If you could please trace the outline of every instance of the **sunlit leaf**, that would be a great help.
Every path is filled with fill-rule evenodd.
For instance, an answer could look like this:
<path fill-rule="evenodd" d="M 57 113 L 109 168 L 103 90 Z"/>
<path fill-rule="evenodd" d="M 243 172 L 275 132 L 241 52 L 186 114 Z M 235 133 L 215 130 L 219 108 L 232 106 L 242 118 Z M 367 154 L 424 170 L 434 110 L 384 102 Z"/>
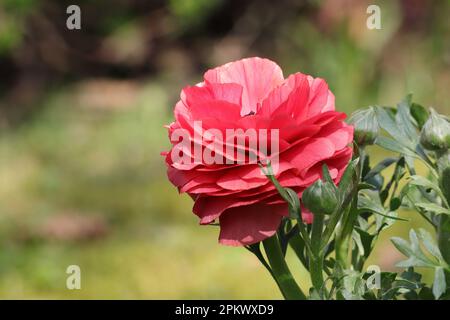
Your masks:
<path fill-rule="evenodd" d="M 410 242 L 400 238 L 396 237 L 390 238 L 396 248 L 408 258 L 408 259 L 400 262 L 396 264 L 398 267 L 402 267 L 406 268 L 411 267 L 437 267 L 446 266 L 445 262 L 436 257 L 441 255 L 435 252 L 440 250 L 434 245 L 433 245 L 428 236 L 423 237 L 422 231 L 421 234 L 421 239 L 425 247 L 435 257 L 438 259 L 432 260 L 426 256 L 420 247 L 419 238 L 416 233 L 412 228 L 409 234 Z M 424 239 L 429 243 L 425 244 Z"/>
<path fill-rule="evenodd" d="M 389 157 L 391 158 L 386 158 L 378 163 L 374 168 L 370 170 L 364 178 L 366 180 L 376 175 L 394 163 L 398 161 L 399 158 L 393 158 Z"/>
<path fill-rule="evenodd" d="M 416 103 L 412 103 L 410 108 L 410 112 L 413 118 L 416 122 L 417 124 L 419 129 L 422 129 L 423 126 L 427 120 L 429 116 L 428 111 L 422 106 Z"/>
<path fill-rule="evenodd" d="M 387 137 L 381 136 L 379 136 L 376 142 L 377 145 L 388 150 L 395 152 L 413 157 L 417 157 L 417 155 L 407 147 L 404 145 L 393 139 Z"/>
<path fill-rule="evenodd" d="M 440 197 L 444 199 L 444 196 L 441 191 L 438 185 L 429 180 L 424 177 L 416 175 L 414 175 L 410 177 L 410 179 L 409 184 L 423 187 L 426 189 L 430 189 L 435 191 Z"/>
<path fill-rule="evenodd" d="M 405 136 L 409 142 L 409 145 L 413 146 L 417 145 L 419 138 L 418 132 L 414 126 L 412 122 L 412 118 L 410 114 L 410 108 L 412 97 L 410 93 L 398 104 L 397 108 L 396 119 L 396 123 L 399 128 L 403 131 Z"/>
<path fill-rule="evenodd" d="M 432 203 L 416 203 L 415 206 L 420 208 L 428 212 L 431 212 L 437 214 L 443 214 L 450 215 L 450 210 L 442 207 L 436 204 Z"/>
<path fill-rule="evenodd" d="M 432 290 L 433 294 L 436 299 L 439 299 L 441 296 L 446 290 L 446 281 L 445 277 L 444 270 L 442 267 L 436 267 L 435 272 Z"/>

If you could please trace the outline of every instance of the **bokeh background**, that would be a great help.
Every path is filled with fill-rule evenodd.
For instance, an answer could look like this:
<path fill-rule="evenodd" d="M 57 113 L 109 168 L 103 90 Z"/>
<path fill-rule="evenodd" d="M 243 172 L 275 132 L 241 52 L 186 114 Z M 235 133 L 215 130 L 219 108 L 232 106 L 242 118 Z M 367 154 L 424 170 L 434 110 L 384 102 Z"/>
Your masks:
<path fill-rule="evenodd" d="M 393 105 L 410 91 L 422 105 L 433 106 L 442 113 L 450 114 L 450 1 L 398 0 L 394 1 L 328 0 L 319 1 L 273 0 L 126 0 L 66 1 L 0 0 L 0 298 L 281 298 L 273 281 L 256 259 L 244 249 L 220 246 L 217 242 L 218 228 L 213 226 L 200 227 L 191 211 L 192 203 L 188 197 L 179 195 L 166 179 L 164 162 L 159 153 L 168 147 L 165 124 L 171 122 L 171 111 L 183 85 L 198 83 L 207 68 L 249 56 L 268 57 L 278 62 L 286 74 L 299 71 L 326 79 L 335 94 L 338 109 L 347 112 L 370 104 Z M 390 234 L 405 235 L 408 229 L 423 224 L 413 213 L 404 212 L 411 222 L 398 222 L 386 232 L 372 258 L 384 270 L 393 270 L 395 262 L 402 258 L 388 241 Z M 67 290 L 66 285 L 66 267 L 73 264 L 81 266 L 81 290 Z M 381 9 L 381 30 L 369 30 L 366 26 L 368 4 L 378 4 Z M 72 3 L 81 7 L 81 30 L 68 30 L 66 9 Z M 305 289 L 308 283 L 298 262 L 293 259 L 291 267 Z M 375 158 L 384 155 L 377 149 L 372 152 Z"/>

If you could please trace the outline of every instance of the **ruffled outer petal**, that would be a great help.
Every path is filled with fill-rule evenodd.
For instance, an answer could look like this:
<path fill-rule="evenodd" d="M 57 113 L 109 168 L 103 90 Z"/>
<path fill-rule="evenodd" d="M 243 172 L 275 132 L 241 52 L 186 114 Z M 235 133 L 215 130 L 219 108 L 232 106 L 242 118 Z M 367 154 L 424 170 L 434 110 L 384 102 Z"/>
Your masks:
<path fill-rule="evenodd" d="M 241 115 L 246 115 L 257 111 L 257 105 L 277 86 L 283 82 L 283 74 L 281 69 L 275 62 L 265 59 L 254 57 L 228 63 L 220 67 L 207 71 L 204 76 L 205 82 L 210 83 L 233 83 L 241 85 L 243 89 L 242 96 L 242 104 Z"/>
<path fill-rule="evenodd" d="M 237 207 L 229 210 L 220 217 L 220 222 L 221 228 L 219 238 L 219 242 L 222 244 L 234 246 L 242 246 L 256 243 L 275 234 L 281 222 L 282 217 L 287 215 L 287 205 L 283 204 L 277 205 L 267 205 L 258 203 L 254 205 Z"/>

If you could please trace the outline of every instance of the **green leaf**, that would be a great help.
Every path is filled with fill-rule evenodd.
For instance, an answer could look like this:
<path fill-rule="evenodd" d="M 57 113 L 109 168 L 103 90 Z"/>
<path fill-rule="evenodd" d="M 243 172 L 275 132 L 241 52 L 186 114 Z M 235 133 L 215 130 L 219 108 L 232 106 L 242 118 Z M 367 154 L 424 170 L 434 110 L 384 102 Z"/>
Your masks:
<path fill-rule="evenodd" d="M 309 300 L 323 300 L 319 293 L 318 292 L 315 288 L 310 288 L 309 293 L 308 301 Z"/>
<path fill-rule="evenodd" d="M 410 108 L 410 112 L 413 118 L 416 122 L 418 126 L 419 129 L 422 129 L 423 126 L 427 120 L 429 116 L 428 112 L 424 107 L 419 104 L 415 103 L 412 103 Z"/>
<path fill-rule="evenodd" d="M 377 114 L 380 126 L 403 145 L 409 145 L 409 139 L 404 133 L 395 120 L 392 109 L 388 109 L 381 107 L 377 107 Z"/>
<path fill-rule="evenodd" d="M 413 267 L 410 267 L 400 275 L 401 278 L 415 283 L 419 285 L 421 284 L 422 275 L 419 273 L 415 272 Z"/>
<path fill-rule="evenodd" d="M 269 161 L 266 168 L 260 164 L 260 167 L 264 175 L 266 175 L 273 184 L 279 193 L 282 198 L 288 203 L 289 213 L 290 218 L 299 219 L 301 211 L 300 202 L 297 193 L 293 190 L 289 188 L 283 188 L 273 174 L 273 170 Z"/>
<path fill-rule="evenodd" d="M 414 176 L 410 176 L 410 181 L 408 182 L 409 184 L 423 187 L 426 189 L 431 189 L 435 191 L 442 199 L 442 200 L 446 200 L 439 187 L 439 186 L 424 177 L 416 175 L 412 175 Z"/>
<path fill-rule="evenodd" d="M 393 221 L 410 221 L 407 219 L 398 217 L 397 213 L 394 211 L 387 211 L 387 213 L 385 214 L 379 213 L 375 213 L 379 216 L 379 220 L 380 222 L 376 224 L 379 225 L 378 229 L 379 231 L 382 227 L 384 229 L 390 226 L 395 222 Z"/>
<path fill-rule="evenodd" d="M 289 212 L 289 214 L 290 218 L 295 219 L 300 219 L 300 215 L 301 211 L 299 198 L 297 193 L 293 190 L 289 188 L 284 188 L 284 189 L 287 193 L 290 199 L 288 202 Z"/>
<path fill-rule="evenodd" d="M 376 139 L 379 132 L 379 128 L 376 110 L 373 106 L 369 106 L 368 108 L 355 110 L 355 112 L 351 114 L 347 121 L 354 129 L 354 140 L 357 145 L 360 146 L 372 145 Z"/>
<path fill-rule="evenodd" d="M 394 139 L 394 141 L 405 148 L 410 148 L 414 149 L 415 147 L 411 142 L 409 138 L 405 133 L 402 126 L 398 124 L 398 117 L 395 113 L 395 110 L 391 108 L 377 107 L 377 114 L 378 122 L 383 129 Z M 384 137 L 378 137 L 376 142 L 378 145 L 378 139 Z"/>
<path fill-rule="evenodd" d="M 358 190 L 370 189 L 373 190 L 371 189 L 376 189 L 376 186 L 373 185 L 368 183 L 359 183 L 358 186 Z"/>
<path fill-rule="evenodd" d="M 323 164 L 322 169 L 323 178 L 324 180 L 333 184 L 334 184 L 333 178 L 332 180 L 327 164 Z"/>
<path fill-rule="evenodd" d="M 333 187 L 336 192 L 338 189 L 334 183 L 333 179 L 331 177 L 328 166 L 325 164 L 323 164 L 322 168 L 322 172 L 324 180 L 327 182 Z"/>
<path fill-rule="evenodd" d="M 411 157 L 417 158 L 417 155 L 407 147 L 397 141 L 387 137 L 381 136 L 379 136 L 376 142 L 376 144 L 385 149 L 405 155 L 407 155 Z"/>
<path fill-rule="evenodd" d="M 356 174 L 355 169 L 358 163 L 359 159 L 359 158 L 353 159 L 355 160 L 350 161 L 345 170 L 342 176 L 338 186 L 340 193 L 345 194 L 346 194 L 348 190 L 351 186 L 353 181 L 355 178 Z"/>
<path fill-rule="evenodd" d="M 385 202 L 388 197 L 392 187 L 394 187 L 392 194 L 395 194 L 396 190 L 401 179 L 402 179 L 406 172 L 405 167 L 405 157 L 401 157 L 397 162 L 395 167 L 394 172 L 390 180 L 382 191 L 381 190 L 380 197 L 381 203 L 385 204 Z"/>
<path fill-rule="evenodd" d="M 380 174 L 376 174 L 376 175 L 370 178 L 365 180 L 366 183 L 372 185 L 375 189 L 379 191 L 383 188 L 384 184 L 384 177 Z"/>
<path fill-rule="evenodd" d="M 441 174 L 440 183 L 442 190 L 442 192 L 446 199 L 449 204 L 450 202 L 450 167 L 448 167 L 444 169 Z"/>
<path fill-rule="evenodd" d="M 410 236 L 410 243 L 403 239 L 396 237 L 390 238 L 395 247 L 409 259 L 399 262 L 395 266 L 408 268 L 409 267 L 436 267 L 445 266 L 442 260 L 434 261 L 429 258 L 425 255 L 420 247 L 419 239 L 415 231 L 411 228 L 409 236 Z M 435 256 L 437 248 L 433 248 L 435 247 L 429 241 L 426 245 L 424 241 L 424 246 L 429 250 L 432 255 Z M 424 238 L 421 233 L 422 242 Z"/>
<path fill-rule="evenodd" d="M 415 206 L 420 208 L 428 212 L 431 212 L 437 214 L 443 214 L 450 215 L 450 210 L 442 207 L 436 204 L 432 203 L 416 203 Z"/>
<path fill-rule="evenodd" d="M 432 214 L 416 206 L 416 204 L 425 201 L 424 196 L 419 189 L 419 186 L 408 184 L 406 184 L 403 188 L 400 193 L 400 197 L 402 200 L 402 205 L 411 209 L 411 210 L 415 210 L 419 212 L 427 221 L 434 225 L 432 222 Z"/>
<path fill-rule="evenodd" d="M 362 167 L 361 174 L 362 178 L 363 177 L 370 171 L 370 155 L 366 153 L 365 154 L 363 158 L 363 161 L 361 162 L 360 167 Z M 359 156 L 360 152 L 358 149 L 358 154 Z"/>
<path fill-rule="evenodd" d="M 378 192 L 366 189 L 366 190 L 361 191 L 358 197 L 358 203 L 357 205 L 358 209 L 366 210 L 374 213 L 378 213 L 385 214 L 386 210 L 381 203 L 380 198 L 379 200 Z"/>
<path fill-rule="evenodd" d="M 351 161 L 350 161 L 345 170 L 338 185 L 338 191 L 341 210 L 345 209 L 350 202 L 351 201 L 353 192 L 357 186 L 357 180 L 358 178 L 356 172 L 356 168 L 359 162 L 359 158 L 357 158 Z"/>
<path fill-rule="evenodd" d="M 376 175 L 391 165 L 399 160 L 399 158 L 386 158 L 380 162 L 372 169 L 368 172 L 364 178 L 364 180 L 367 180 Z"/>
<path fill-rule="evenodd" d="M 360 234 L 354 229 L 352 232 L 352 237 L 360 255 L 363 256 L 365 256 L 365 248 L 362 242 L 362 240 Z"/>
<path fill-rule="evenodd" d="M 393 211 L 397 210 L 401 205 L 401 199 L 398 197 L 393 197 L 390 201 L 390 210 Z"/>
<path fill-rule="evenodd" d="M 433 300 L 434 298 L 434 296 L 431 289 L 428 287 L 425 286 L 420 290 L 419 295 L 419 299 L 422 300 Z"/>
<path fill-rule="evenodd" d="M 412 97 L 410 93 L 398 104 L 397 108 L 396 119 L 396 123 L 399 128 L 403 131 L 405 136 L 410 143 L 407 145 L 413 146 L 417 145 L 419 138 L 418 133 L 412 122 L 412 118 L 410 114 L 410 108 Z"/>
<path fill-rule="evenodd" d="M 341 289 L 342 294 L 346 300 L 362 300 L 365 290 L 365 282 L 362 274 L 354 270 L 344 269 L 343 286 Z"/>
<path fill-rule="evenodd" d="M 398 217 L 395 211 L 386 210 L 381 203 L 378 192 L 374 192 L 370 190 L 364 190 L 364 192 L 361 192 L 358 198 L 358 211 L 361 213 L 368 211 L 376 214 L 375 219 L 378 232 L 392 225 L 396 220 L 409 221 Z"/>
<path fill-rule="evenodd" d="M 424 177 L 416 175 L 412 175 L 414 176 L 410 176 L 410 180 L 409 182 L 410 184 L 424 187 L 427 189 L 432 189 L 439 193 L 440 191 L 439 187 L 435 184 L 429 180 Z"/>
<path fill-rule="evenodd" d="M 373 248 L 373 239 L 374 239 L 376 235 L 373 235 L 357 227 L 355 227 L 356 232 L 359 234 L 359 238 L 361 242 L 362 248 L 363 246 L 363 256 L 367 258 L 370 254 Z"/>
<path fill-rule="evenodd" d="M 435 270 L 434 280 L 432 290 L 434 296 L 436 300 L 440 298 L 442 294 L 446 291 L 446 281 L 444 272 L 444 268 L 440 267 L 436 267 Z"/>
<path fill-rule="evenodd" d="M 434 267 L 434 263 L 428 262 L 428 260 L 424 255 L 422 258 L 422 253 L 417 254 L 415 251 L 406 240 L 394 236 L 391 240 L 396 248 L 402 253 L 410 259 L 405 260 L 397 264 L 398 267 L 409 267 L 413 266 L 424 267 Z"/>
<path fill-rule="evenodd" d="M 300 205 L 300 201 L 296 192 L 289 188 L 283 188 L 276 178 L 273 174 L 272 166 L 269 161 L 266 168 L 260 164 L 260 168 L 263 173 L 273 184 L 282 198 L 288 203 L 289 211 L 289 217 L 293 219 L 299 219 L 301 211 Z"/>
<path fill-rule="evenodd" d="M 379 298 L 379 299 L 386 300 L 390 300 L 394 299 L 395 296 L 399 294 L 399 292 L 398 292 L 401 288 L 401 286 L 397 286 L 395 285 L 399 283 L 396 280 L 397 273 L 383 272 L 381 274 L 381 287 L 378 294 Z"/>
<path fill-rule="evenodd" d="M 383 299 L 393 299 L 397 295 L 403 293 L 405 298 L 408 300 L 413 299 L 417 299 L 418 297 L 416 291 L 417 289 L 421 289 L 425 285 L 421 281 L 421 275 L 415 272 L 414 273 L 414 268 L 410 267 L 400 275 L 400 277 L 395 279 L 391 286 L 391 289 L 387 288 L 383 288 L 384 293 L 383 294 Z"/>
<path fill-rule="evenodd" d="M 420 228 L 419 231 L 419 235 L 420 239 L 424 245 L 428 252 L 429 252 L 438 260 L 443 262 L 443 258 L 439 249 L 431 235 L 424 229 Z"/>
<path fill-rule="evenodd" d="M 380 126 L 390 134 L 393 139 L 403 146 L 411 150 L 415 150 L 417 144 L 419 139 L 418 133 L 412 121 L 412 117 L 410 114 L 410 108 L 412 97 L 412 95 L 407 95 L 397 106 L 396 112 L 392 109 L 389 108 L 377 107 L 377 115 Z"/>

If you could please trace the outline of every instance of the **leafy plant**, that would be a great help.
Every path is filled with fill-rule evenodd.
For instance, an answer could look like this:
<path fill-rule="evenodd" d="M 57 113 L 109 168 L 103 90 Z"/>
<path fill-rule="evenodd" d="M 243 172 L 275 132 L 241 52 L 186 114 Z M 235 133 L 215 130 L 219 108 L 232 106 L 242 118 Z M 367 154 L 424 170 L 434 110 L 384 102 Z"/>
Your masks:
<path fill-rule="evenodd" d="M 327 166 L 323 166 L 321 178 L 305 190 L 300 200 L 295 191 L 282 187 L 273 174 L 270 164 L 260 167 L 276 187 L 282 197 L 289 205 L 289 214 L 275 236 L 263 242 L 270 262 L 266 261 L 259 244 L 248 247 L 259 258 L 274 277 L 286 298 L 299 299 L 307 298 L 295 282 L 283 258 L 289 245 L 310 274 L 312 287 L 309 291 L 309 299 L 443 299 L 449 296 L 450 290 L 450 195 L 450 126 L 447 118 L 412 102 L 412 95 L 407 95 L 395 108 L 374 106 L 356 112 L 348 121 L 355 127 L 354 144 L 354 155 L 338 184 L 334 183 Z M 409 241 L 394 236 L 390 241 L 407 258 L 396 265 L 406 270 L 400 274 L 389 272 L 367 272 L 363 270 L 381 232 L 397 222 L 407 223 L 407 220 L 398 216 L 399 208 L 414 210 L 429 223 L 436 236 L 423 229 L 409 231 Z M 373 165 L 365 149 L 370 144 L 375 144 L 395 154 Z M 434 281 L 430 287 L 423 283 L 421 275 L 414 268 L 428 268 L 434 270 Z M 315 214 L 312 225 L 305 224 L 301 218 L 302 206 Z M 270 256 L 269 246 L 279 247 L 282 262 L 280 271 L 280 262 Z M 429 170 L 425 176 L 419 174 L 415 168 L 419 161 Z M 387 181 L 383 171 L 393 166 L 393 174 Z"/>

